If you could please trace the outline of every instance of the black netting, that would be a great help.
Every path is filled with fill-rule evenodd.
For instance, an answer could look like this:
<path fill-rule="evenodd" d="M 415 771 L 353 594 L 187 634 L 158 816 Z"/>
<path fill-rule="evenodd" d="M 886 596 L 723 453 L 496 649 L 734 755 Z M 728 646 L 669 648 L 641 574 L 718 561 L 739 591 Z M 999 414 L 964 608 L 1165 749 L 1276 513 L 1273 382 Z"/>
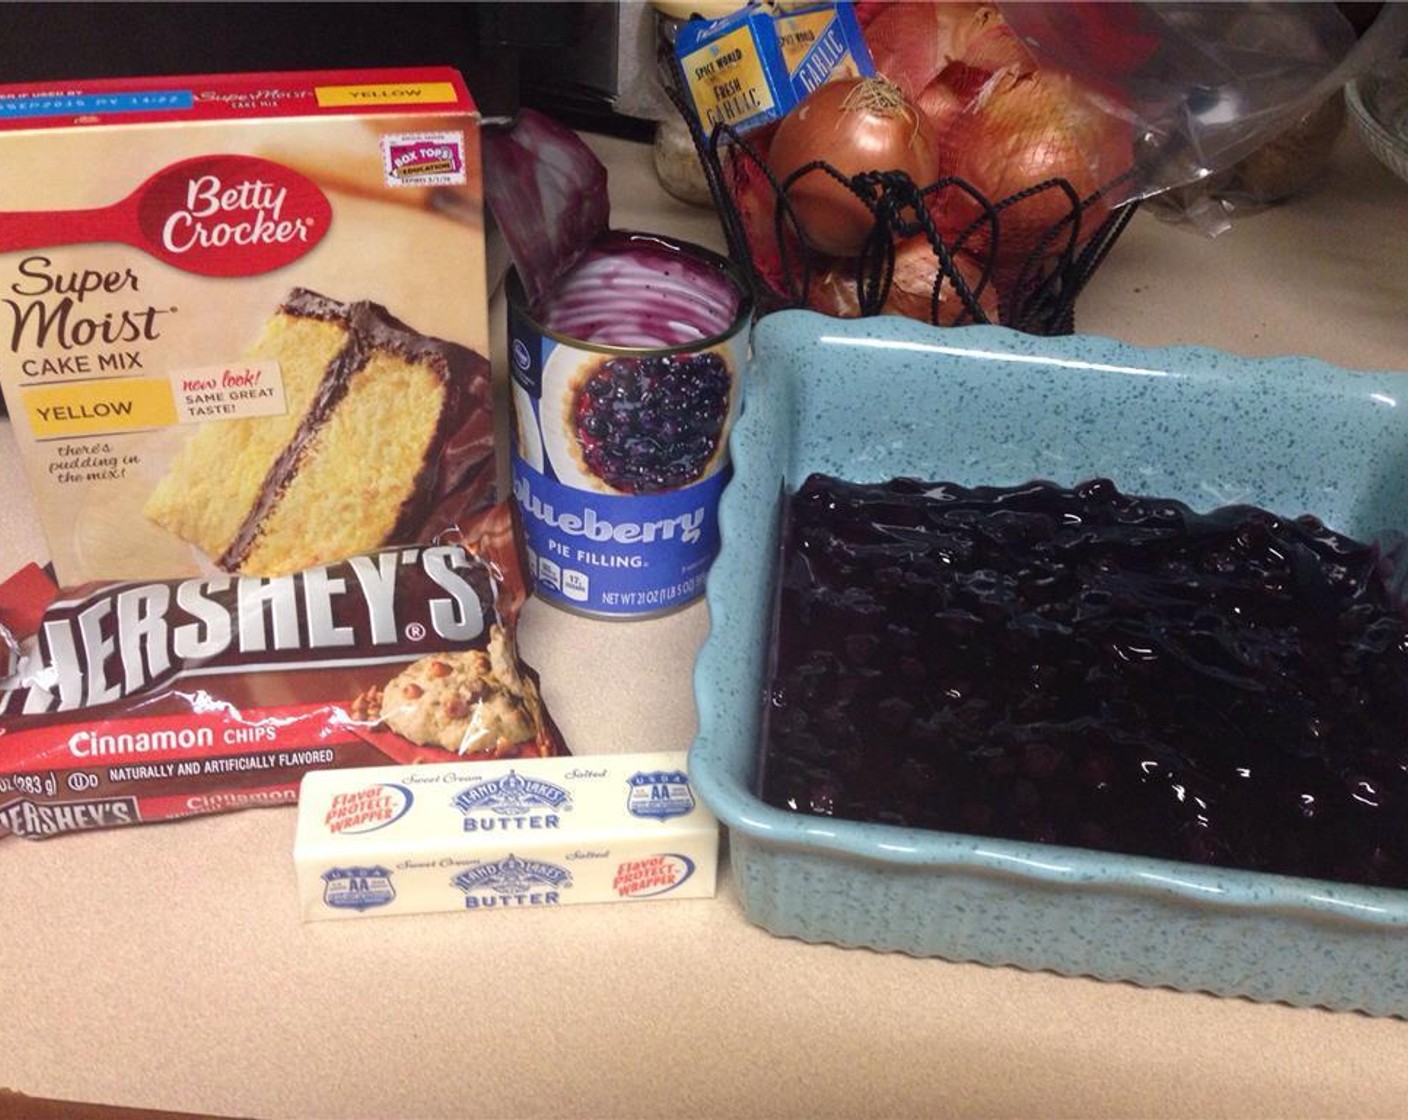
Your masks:
<path fill-rule="evenodd" d="M 747 275 L 761 313 L 804 306 L 849 315 L 874 315 L 885 309 L 895 283 L 897 246 L 922 236 L 932 254 L 924 275 L 931 274 L 928 320 L 944 325 L 999 323 L 1027 333 L 1042 335 L 1070 334 L 1074 329 L 1075 300 L 1128 224 L 1138 204 L 1130 201 L 1111 206 L 1124 177 L 1083 198 L 1063 179 L 1049 179 L 998 201 L 989 200 L 965 180 L 949 176 L 921 186 L 901 171 L 877 171 L 848 178 L 824 161 L 811 162 L 779 181 L 751 139 L 724 123 L 707 132 L 677 90 L 669 92 L 690 130 L 723 227 L 729 254 Z M 805 229 L 789 198 L 789 188 L 811 175 L 828 176 L 852 192 L 873 214 L 874 224 L 856 258 L 830 258 L 809 248 Z M 1004 222 L 1018 224 L 1024 206 L 1048 205 L 1052 194 L 1061 199 L 1060 217 L 1035 236 L 1023 231 L 1033 246 L 1014 261 L 1001 257 Z M 975 216 L 955 234 L 942 233 L 931 216 L 936 200 L 958 198 Z M 750 183 L 749 215 L 740 207 L 739 186 Z M 843 288 L 845 311 L 837 312 L 836 286 Z M 923 319 L 912 299 L 906 313 Z"/>

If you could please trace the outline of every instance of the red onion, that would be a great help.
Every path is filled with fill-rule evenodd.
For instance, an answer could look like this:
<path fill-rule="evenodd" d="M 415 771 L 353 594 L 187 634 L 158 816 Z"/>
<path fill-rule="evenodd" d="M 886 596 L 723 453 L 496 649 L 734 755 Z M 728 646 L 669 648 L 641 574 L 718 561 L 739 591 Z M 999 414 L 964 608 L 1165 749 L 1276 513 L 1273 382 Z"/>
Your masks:
<path fill-rule="evenodd" d="M 535 110 L 523 109 L 510 128 L 485 126 L 482 133 L 485 155 L 483 172 L 486 203 L 503 235 L 531 306 L 538 307 L 543 296 L 607 227 L 610 216 L 606 169 L 576 133 Z"/>

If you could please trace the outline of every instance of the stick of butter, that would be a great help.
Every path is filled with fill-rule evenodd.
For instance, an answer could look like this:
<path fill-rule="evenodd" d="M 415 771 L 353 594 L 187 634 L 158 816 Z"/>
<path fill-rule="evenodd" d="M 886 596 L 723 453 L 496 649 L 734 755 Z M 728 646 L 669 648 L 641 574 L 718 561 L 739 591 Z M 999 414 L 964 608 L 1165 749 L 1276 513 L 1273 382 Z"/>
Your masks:
<path fill-rule="evenodd" d="M 304 920 L 658 898 L 712 897 L 716 890 L 719 824 L 696 797 L 686 772 L 684 751 L 315 771 L 302 778 L 294 855 Z"/>

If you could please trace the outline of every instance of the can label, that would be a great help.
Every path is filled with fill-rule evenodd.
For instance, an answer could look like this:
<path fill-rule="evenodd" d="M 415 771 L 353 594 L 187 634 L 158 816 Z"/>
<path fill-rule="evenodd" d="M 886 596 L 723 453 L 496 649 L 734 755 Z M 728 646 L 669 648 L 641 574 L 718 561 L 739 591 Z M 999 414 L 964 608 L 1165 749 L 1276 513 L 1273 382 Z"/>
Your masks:
<path fill-rule="evenodd" d="M 695 349 L 629 350 L 560 340 L 546 333 L 510 298 L 509 329 L 514 416 L 512 460 L 514 498 L 520 511 L 528 568 L 538 595 L 557 605 L 595 615 L 624 618 L 644 616 L 684 606 L 702 594 L 707 571 L 720 546 L 716 510 L 728 477 L 727 436 L 739 409 L 739 376 L 747 340 L 743 321 L 727 336 Z"/>

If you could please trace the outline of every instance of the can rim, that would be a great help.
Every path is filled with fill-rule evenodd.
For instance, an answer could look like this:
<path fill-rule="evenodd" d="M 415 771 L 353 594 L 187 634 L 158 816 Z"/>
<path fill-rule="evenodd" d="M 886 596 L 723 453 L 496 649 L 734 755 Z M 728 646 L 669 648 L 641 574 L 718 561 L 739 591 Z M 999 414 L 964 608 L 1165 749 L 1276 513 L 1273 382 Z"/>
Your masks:
<path fill-rule="evenodd" d="M 748 325 L 754 313 L 754 297 L 744 273 L 732 259 L 708 247 L 653 232 L 610 228 L 595 240 L 594 244 L 610 239 L 644 238 L 689 254 L 723 274 L 739 295 L 739 305 L 735 318 L 726 329 L 715 334 L 681 344 L 650 347 L 628 346 L 590 341 L 563 334 L 544 326 L 528 308 L 526 294 L 516 265 L 510 267 L 505 280 L 505 290 L 511 309 L 539 334 L 559 343 L 606 354 L 635 355 L 665 352 L 686 353 L 709 349 L 733 338 Z"/>

